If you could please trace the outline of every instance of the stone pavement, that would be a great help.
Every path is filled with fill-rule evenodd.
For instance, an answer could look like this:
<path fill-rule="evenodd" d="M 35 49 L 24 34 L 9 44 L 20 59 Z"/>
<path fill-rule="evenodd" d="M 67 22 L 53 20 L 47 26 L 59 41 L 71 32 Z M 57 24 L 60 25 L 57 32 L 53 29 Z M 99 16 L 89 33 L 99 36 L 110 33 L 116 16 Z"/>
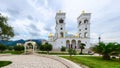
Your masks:
<path fill-rule="evenodd" d="M 12 55 L 8 56 L 0 56 L 0 60 L 3 60 L 12 61 L 13 63 L 7 66 L 3 67 L 4 68 L 82 68 L 80 67 L 76 64 L 68 60 L 62 59 L 58 57 L 52 56 L 50 57 L 49 55 L 48 57 L 46 56 L 30 55 Z M 72 66 L 74 67 L 71 67 Z"/>

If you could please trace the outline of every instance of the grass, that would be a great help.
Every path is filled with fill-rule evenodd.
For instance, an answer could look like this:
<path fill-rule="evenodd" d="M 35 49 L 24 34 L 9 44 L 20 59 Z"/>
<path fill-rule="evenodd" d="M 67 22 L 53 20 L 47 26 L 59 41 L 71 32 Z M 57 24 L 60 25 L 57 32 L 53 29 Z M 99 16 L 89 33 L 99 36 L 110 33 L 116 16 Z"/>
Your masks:
<path fill-rule="evenodd" d="M 68 55 L 68 53 L 66 52 L 49 52 L 49 55 Z M 41 54 L 47 54 L 47 52 L 45 51 L 42 51 L 37 53 Z"/>
<path fill-rule="evenodd" d="M 49 55 L 69 55 L 67 51 L 65 52 L 60 52 L 62 51 L 59 52 L 55 52 L 51 51 L 50 50 Z M 45 51 L 40 51 L 36 53 L 43 54 L 47 54 L 47 52 Z M 85 54 L 81 54 L 84 55 L 89 55 L 87 53 L 83 53 Z M 79 55 L 79 53 L 76 53 L 76 55 Z"/>
<path fill-rule="evenodd" d="M 85 65 L 91 68 L 120 68 L 120 60 L 116 59 L 108 60 L 104 60 L 100 57 L 90 56 L 72 56 L 72 58 L 71 58 L 68 56 L 60 56 L 62 57 L 70 60 L 76 63 Z"/>
<path fill-rule="evenodd" d="M 12 63 L 11 61 L 0 61 L 0 68 L 4 66 L 8 65 Z"/>
<path fill-rule="evenodd" d="M 8 54 L 6 53 L 15 54 L 21 54 L 25 52 L 23 51 L 5 51 L 1 53 L 0 54 Z"/>

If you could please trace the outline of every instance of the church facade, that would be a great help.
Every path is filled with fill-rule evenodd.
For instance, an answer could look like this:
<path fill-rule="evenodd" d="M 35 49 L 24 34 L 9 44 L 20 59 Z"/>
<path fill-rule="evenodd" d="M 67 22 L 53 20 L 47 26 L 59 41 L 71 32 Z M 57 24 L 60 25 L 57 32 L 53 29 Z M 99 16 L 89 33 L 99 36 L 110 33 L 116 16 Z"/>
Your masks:
<path fill-rule="evenodd" d="M 55 34 L 50 33 L 48 36 L 48 42 L 53 45 L 53 48 L 56 49 L 61 48 L 63 46 L 67 48 L 74 48 L 78 49 L 79 48 L 79 44 L 82 43 L 86 44 L 87 47 L 90 47 L 90 23 L 91 13 L 85 13 L 84 11 L 80 14 L 81 15 L 77 17 L 77 22 L 78 26 L 76 27 L 77 29 L 77 33 L 73 35 L 72 34 L 68 34 L 66 31 L 66 26 L 65 28 L 66 22 L 65 23 L 66 14 L 67 13 L 63 12 L 60 11 L 56 13 L 55 19 L 56 21 Z"/>

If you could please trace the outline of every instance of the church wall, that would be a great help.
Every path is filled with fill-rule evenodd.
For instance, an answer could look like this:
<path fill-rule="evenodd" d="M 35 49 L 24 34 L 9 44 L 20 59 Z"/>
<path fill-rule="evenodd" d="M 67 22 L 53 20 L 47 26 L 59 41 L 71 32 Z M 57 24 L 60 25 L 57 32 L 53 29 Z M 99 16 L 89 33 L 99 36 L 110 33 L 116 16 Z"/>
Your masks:
<path fill-rule="evenodd" d="M 78 37 L 74 37 L 74 34 L 73 37 L 69 37 L 69 35 L 66 39 L 65 34 L 66 34 L 65 25 L 66 24 L 65 21 L 65 16 L 66 14 L 61 12 L 60 13 L 56 13 L 56 18 L 55 16 L 56 21 L 56 25 L 55 29 L 56 31 L 54 36 L 52 38 L 51 36 L 51 40 L 49 37 L 49 43 L 51 43 L 52 44 L 54 49 L 59 49 L 63 46 L 67 47 L 66 44 L 67 39 L 68 40 L 71 42 L 68 44 L 72 45 L 70 44 L 78 46 L 78 41 L 80 41 L 82 43 L 86 44 L 86 47 L 89 48 L 90 46 L 90 18 L 91 14 L 89 13 L 83 13 L 77 18 L 78 24 L 78 31 L 76 31 L 80 34 L 82 34 Z M 64 37 L 61 37 L 61 34 L 59 33 L 63 32 Z M 62 23 L 58 20 L 63 19 L 64 21 Z M 83 22 L 87 19 L 88 20 L 87 23 Z M 78 23 L 81 21 L 81 24 Z"/>

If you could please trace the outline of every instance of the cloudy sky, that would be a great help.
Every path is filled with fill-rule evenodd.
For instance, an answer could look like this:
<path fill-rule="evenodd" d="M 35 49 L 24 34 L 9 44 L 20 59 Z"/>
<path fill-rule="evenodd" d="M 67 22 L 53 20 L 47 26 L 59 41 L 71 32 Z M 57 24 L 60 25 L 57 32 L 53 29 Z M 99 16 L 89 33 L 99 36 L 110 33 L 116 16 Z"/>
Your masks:
<path fill-rule="evenodd" d="M 98 36 L 100 35 L 102 39 L 102 41 L 108 42 L 112 41 L 120 42 L 120 3 L 119 5 L 120 1 L 118 0 L 0 0 L 0 12 L 1 14 L 6 16 L 9 18 L 8 23 L 10 25 L 13 27 L 15 33 L 15 37 L 11 39 L 13 40 L 22 39 L 38 39 L 40 38 L 44 39 L 48 39 L 48 35 L 50 32 L 55 33 L 55 14 L 60 10 L 66 12 L 66 30 L 70 33 L 72 34 L 77 33 L 77 18 L 81 13 L 82 10 L 85 10 L 85 12 L 92 13 L 91 20 L 91 42 L 98 42 Z"/>

